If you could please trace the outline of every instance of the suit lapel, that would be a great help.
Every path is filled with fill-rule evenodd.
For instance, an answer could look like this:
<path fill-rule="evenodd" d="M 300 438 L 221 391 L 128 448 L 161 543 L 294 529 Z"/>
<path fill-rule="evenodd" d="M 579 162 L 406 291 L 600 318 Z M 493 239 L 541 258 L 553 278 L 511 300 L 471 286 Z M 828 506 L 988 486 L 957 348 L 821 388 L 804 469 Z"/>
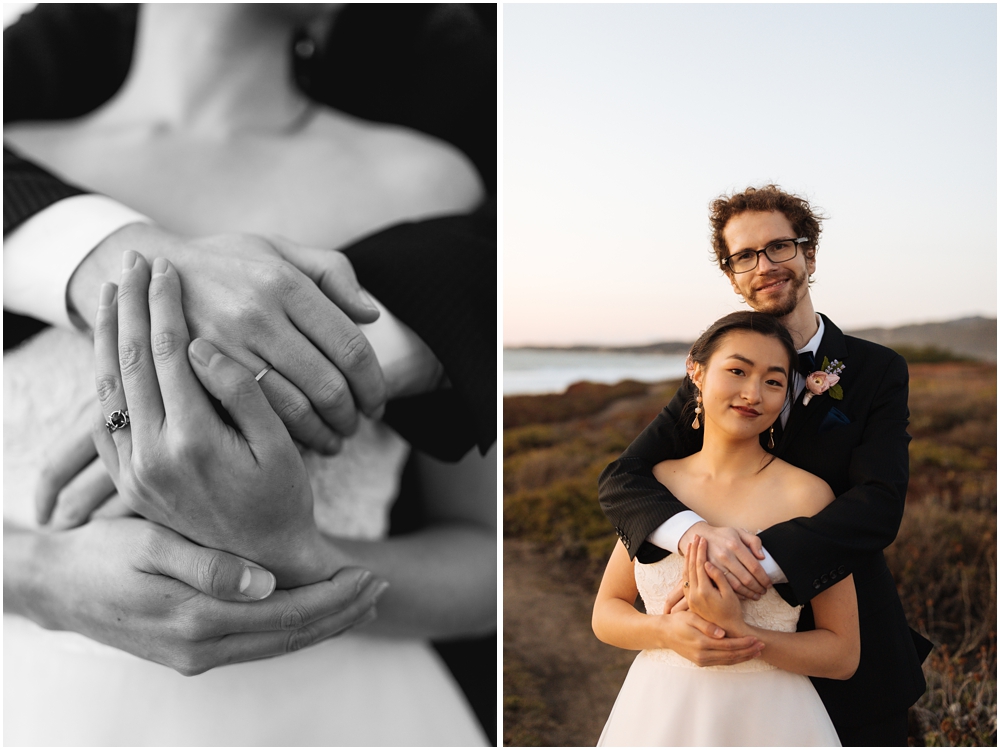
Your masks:
<path fill-rule="evenodd" d="M 790 411 L 789 417 L 775 451 L 780 455 L 785 447 L 798 439 L 800 434 L 807 425 L 814 425 L 809 434 L 817 432 L 822 419 L 833 406 L 833 400 L 827 393 L 813 398 L 807 406 L 802 403 L 805 391 L 798 396 Z M 817 369 L 822 363 L 825 356 L 831 362 L 836 359 L 842 362 L 846 360 L 847 354 L 846 340 L 842 331 L 831 322 L 827 316 L 823 316 L 825 330 L 816 354 Z"/>

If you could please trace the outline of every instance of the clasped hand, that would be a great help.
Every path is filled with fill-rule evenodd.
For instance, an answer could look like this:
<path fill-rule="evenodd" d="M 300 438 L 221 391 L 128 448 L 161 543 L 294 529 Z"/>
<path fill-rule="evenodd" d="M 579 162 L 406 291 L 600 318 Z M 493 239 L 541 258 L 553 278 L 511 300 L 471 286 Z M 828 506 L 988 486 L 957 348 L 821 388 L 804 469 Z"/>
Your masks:
<path fill-rule="evenodd" d="M 743 628 L 742 606 L 739 598 L 729 583 L 724 571 L 711 563 L 708 559 L 708 542 L 696 534 L 693 543 L 689 545 L 685 555 L 683 594 L 690 610 L 705 620 L 719 626 L 731 637 L 741 637 Z"/>
<path fill-rule="evenodd" d="M 225 550 L 257 563 L 274 573 L 281 589 L 327 579 L 339 568 L 326 552 L 313 518 L 312 493 L 300 454 L 251 373 L 203 339 L 190 340 L 181 301 L 181 280 L 174 266 L 158 257 L 152 270 L 141 254 L 125 252 L 120 287 L 104 284 L 95 323 L 96 381 L 99 401 L 105 415 L 127 409 L 132 423 L 109 434 L 103 423 L 94 426 L 94 443 L 125 504 L 144 517 L 168 527 L 205 547 Z M 235 425 L 227 425 L 215 410 L 208 394 L 219 400 Z"/>
<path fill-rule="evenodd" d="M 148 257 L 165 257 L 185 279 L 184 312 L 192 336 L 211 340 L 223 353 L 256 374 L 269 365 L 273 367 L 260 387 L 294 439 L 319 452 L 334 453 L 339 449 L 342 436 L 353 434 L 359 412 L 378 417 L 386 399 L 386 386 L 374 351 L 355 323 L 372 323 L 380 314 L 359 286 L 350 262 L 339 252 L 302 246 L 282 238 L 233 233 L 195 238 L 183 237 L 153 225 L 131 224 L 108 236 L 74 273 L 67 292 L 71 303 L 89 322 L 100 283 L 117 278 L 122 252 L 139 247 Z"/>

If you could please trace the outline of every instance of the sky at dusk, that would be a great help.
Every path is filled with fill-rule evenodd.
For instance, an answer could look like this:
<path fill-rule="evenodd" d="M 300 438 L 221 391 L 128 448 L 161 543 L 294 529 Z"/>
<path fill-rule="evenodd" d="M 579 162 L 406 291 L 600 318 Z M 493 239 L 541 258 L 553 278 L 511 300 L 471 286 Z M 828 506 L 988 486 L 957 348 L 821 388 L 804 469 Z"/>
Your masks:
<path fill-rule="evenodd" d="M 722 192 L 772 182 L 809 199 L 828 216 L 818 251 L 814 304 L 844 329 L 996 315 L 997 239 L 996 5 L 509 5 L 502 10 L 503 70 L 503 339 L 505 344 L 633 343 L 693 338 L 719 316 L 745 307 L 710 258 L 707 203 Z"/>

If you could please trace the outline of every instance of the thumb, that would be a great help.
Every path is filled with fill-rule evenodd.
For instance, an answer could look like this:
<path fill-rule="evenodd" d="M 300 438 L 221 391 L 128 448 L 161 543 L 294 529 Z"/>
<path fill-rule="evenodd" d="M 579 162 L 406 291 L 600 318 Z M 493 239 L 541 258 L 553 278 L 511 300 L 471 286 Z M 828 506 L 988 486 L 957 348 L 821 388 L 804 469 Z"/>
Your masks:
<path fill-rule="evenodd" d="M 265 599 L 273 593 L 277 581 L 270 572 L 250 562 L 231 554 L 199 546 L 170 531 L 160 540 L 153 561 L 156 572 L 176 579 L 215 599 L 227 601 L 244 602 Z"/>
<path fill-rule="evenodd" d="M 196 375 L 201 383 L 210 394 L 220 401 L 244 437 L 251 446 L 262 443 L 284 433 L 284 426 L 270 405 L 250 371 L 220 352 L 214 345 L 204 339 L 197 338 L 189 346 L 189 360 Z"/>
<path fill-rule="evenodd" d="M 696 615 L 692 618 L 693 626 L 707 636 L 713 638 L 720 639 L 725 637 L 725 631 L 714 623 L 709 622 L 703 618 Z"/>
<path fill-rule="evenodd" d="M 763 545 L 759 537 L 745 529 L 739 529 L 738 532 L 743 543 L 750 549 L 757 559 L 764 560 Z"/>
<path fill-rule="evenodd" d="M 380 313 L 378 309 L 359 284 L 351 262 L 344 254 L 337 251 L 305 247 L 279 236 L 266 237 L 284 258 L 312 280 L 328 298 L 344 312 L 355 323 L 371 323 L 378 319 Z"/>

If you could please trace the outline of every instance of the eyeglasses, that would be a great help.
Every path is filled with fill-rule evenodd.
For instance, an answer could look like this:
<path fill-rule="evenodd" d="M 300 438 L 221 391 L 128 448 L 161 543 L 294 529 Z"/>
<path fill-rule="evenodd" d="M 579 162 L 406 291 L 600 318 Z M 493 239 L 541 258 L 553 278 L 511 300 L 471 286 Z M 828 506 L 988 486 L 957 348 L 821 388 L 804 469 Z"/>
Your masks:
<path fill-rule="evenodd" d="M 736 274 L 748 272 L 754 270 L 758 265 L 760 253 L 764 253 L 771 262 L 776 263 L 786 262 L 796 257 L 798 245 L 808 242 L 808 238 L 776 240 L 761 250 L 742 250 L 722 260 L 722 264 Z"/>

